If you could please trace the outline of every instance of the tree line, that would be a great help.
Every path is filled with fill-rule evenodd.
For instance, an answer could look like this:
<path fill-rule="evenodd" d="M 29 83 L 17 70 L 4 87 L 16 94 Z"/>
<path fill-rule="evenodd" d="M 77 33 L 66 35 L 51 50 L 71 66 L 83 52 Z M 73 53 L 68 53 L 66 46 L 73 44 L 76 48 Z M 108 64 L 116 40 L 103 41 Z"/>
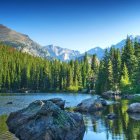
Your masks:
<path fill-rule="evenodd" d="M 58 60 L 48 60 L 33 56 L 29 55 L 29 54 L 18 51 L 14 48 L 0 43 L 0 92 L 9 92 L 35 91 L 47 92 L 54 91 L 84 91 L 88 92 L 88 91 L 92 90 L 97 93 L 100 94 L 105 91 L 109 90 L 120 91 L 125 93 L 127 92 L 136 93 L 140 93 L 140 44 L 136 39 L 133 43 L 129 37 L 127 37 L 125 46 L 121 49 L 116 49 L 112 46 L 110 49 L 106 49 L 103 58 L 99 61 L 96 55 L 90 56 L 86 53 L 82 60 L 72 60 L 68 62 L 62 62 Z"/>
<path fill-rule="evenodd" d="M 40 91 L 44 92 L 49 91 L 78 91 L 83 89 L 87 87 L 89 71 L 91 71 L 90 65 L 88 62 L 88 57 L 89 56 L 85 55 L 83 60 L 79 62 L 78 60 L 67 62 L 62 62 L 58 60 L 47 60 L 37 57 L 32 56 L 26 53 L 23 53 L 18 51 L 14 48 L 3 44 L 0 44 L 0 92 L 8 92 L 31 91 Z"/>

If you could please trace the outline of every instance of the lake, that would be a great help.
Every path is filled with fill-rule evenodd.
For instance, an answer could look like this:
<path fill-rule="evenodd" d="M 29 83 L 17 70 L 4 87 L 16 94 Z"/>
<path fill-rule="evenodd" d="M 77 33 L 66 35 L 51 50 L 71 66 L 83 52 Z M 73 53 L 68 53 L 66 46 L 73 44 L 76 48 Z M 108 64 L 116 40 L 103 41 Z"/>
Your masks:
<path fill-rule="evenodd" d="M 126 111 L 128 106 L 129 102 L 128 100 L 123 100 L 119 102 L 121 103 L 111 105 L 106 107 L 103 111 L 99 111 L 89 115 L 90 114 L 84 115 L 83 113 L 84 120 L 86 125 L 86 129 L 85 134 L 83 139 L 86 140 L 140 140 L 140 121 L 134 120 L 128 115 Z M 95 95 L 83 94 L 77 93 L 79 94 L 73 93 L 50 93 L 44 94 L 38 93 L 40 94 L 0 94 L 0 140 L 17 140 L 17 139 L 14 135 L 9 132 L 7 126 L 5 122 L 9 113 L 23 108 L 27 106 L 32 102 L 36 100 L 42 100 L 59 97 L 66 101 L 66 106 L 74 106 L 81 102 L 84 98 L 85 99 L 92 97 L 97 98 L 97 96 Z M 111 113 L 113 112 L 117 115 L 117 119 L 113 120 L 108 120 L 106 117 L 107 114 Z M 7 104 L 7 102 L 13 102 L 13 104 Z"/>

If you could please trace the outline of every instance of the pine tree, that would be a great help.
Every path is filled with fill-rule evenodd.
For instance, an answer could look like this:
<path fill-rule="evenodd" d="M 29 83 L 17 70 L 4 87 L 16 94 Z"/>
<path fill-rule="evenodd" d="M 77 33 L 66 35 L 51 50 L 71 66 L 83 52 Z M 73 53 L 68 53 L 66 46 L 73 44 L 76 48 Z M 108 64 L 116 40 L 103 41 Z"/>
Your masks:
<path fill-rule="evenodd" d="M 135 91 L 139 93 L 140 91 L 140 43 L 139 43 L 135 40 L 134 46 L 135 54 L 137 61 L 136 73 L 135 77 L 135 81 L 133 86 L 136 86 L 136 90 L 138 91 Z"/>
<path fill-rule="evenodd" d="M 140 63 L 139 63 L 136 74 L 135 82 L 133 86 L 136 88 L 136 92 L 139 93 L 140 93 Z"/>
<path fill-rule="evenodd" d="M 138 43 L 135 39 L 134 45 L 134 49 L 135 53 L 134 53 L 137 59 L 139 59 L 140 57 L 140 43 Z"/>
<path fill-rule="evenodd" d="M 105 86 L 106 78 L 104 70 L 105 69 L 104 65 L 104 61 L 101 61 L 100 63 L 98 76 L 96 82 L 96 86 L 95 84 L 96 88 L 96 93 L 99 94 L 100 94 L 106 90 L 106 86 L 105 88 L 106 84 Z"/>
<path fill-rule="evenodd" d="M 73 73 L 72 68 L 73 67 L 69 66 L 67 74 L 67 87 L 69 87 L 73 86 Z"/>
<path fill-rule="evenodd" d="M 91 66 L 91 70 L 89 75 L 90 81 L 90 89 L 95 89 L 95 85 L 96 83 L 99 70 L 99 61 L 96 55 L 93 55 L 92 57 Z"/>
<path fill-rule="evenodd" d="M 85 53 L 84 60 L 85 61 L 82 61 L 81 65 L 82 65 L 81 69 L 82 73 L 81 71 L 82 77 L 82 86 L 83 88 L 87 88 L 88 81 L 86 80 L 88 80 L 88 76 L 90 69 L 90 67 L 87 53 Z"/>
<path fill-rule="evenodd" d="M 78 61 L 77 59 L 74 63 L 74 75 L 73 80 L 75 81 L 73 81 L 75 86 L 78 87 L 78 80 L 79 66 Z"/>
<path fill-rule="evenodd" d="M 125 63 L 124 64 L 122 72 L 121 81 L 120 82 L 122 90 L 123 89 L 127 89 L 128 87 L 131 83 L 129 77 L 129 75 L 127 67 Z"/>
<path fill-rule="evenodd" d="M 109 54 L 107 49 L 105 49 L 105 51 L 104 56 L 102 62 L 103 60 L 102 67 L 102 71 L 103 75 L 102 73 L 104 79 L 103 82 L 104 80 L 103 87 L 104 91 L 108 90 L 108 78 L 107 80 L 108 74 L 108 66 L 109 58 Z"/>
<path fill-rule="evenodd" d="M 126 41 L 126 45 L 124 47 L 122 54 L 122 64 L 124 64 L 125 63 L 128 69 L 128 73 L 129 73 L 131 79 L 133 79 L 133 78 L 135 74 L 135 70 L 137 62 L 136 64 L 136 58 L 134 54 L 134 50 L 132 40 L 131 42 L 130 37 L 127 37 Z"/>
<path fill-rule="evenodd" d="M 119 49 L 115 50 L 117 49 L 114 49 L 114 54 L 112 55 L 114 55 L 112 60 L 113 68 L 113 76 L 114 86 L 115 90 L 118 90 L 120 82 L 121 76 L 121 57 Z"/>
<path fill-rule="evenodd" d="M 111 60 L 109 59 L 107 67 L 107 89 L 109 90 L 113 89 L 114 84 L 113 79 L 113 68 Z"/>
<path fill-rule="evenodd" d="M 94 54 L 92 58 L 91 64 L 91 68 L 93 71 L 93 72 L 95 75 L 98 74 L 99 66 L 99 62 L 96 55 Z"/>

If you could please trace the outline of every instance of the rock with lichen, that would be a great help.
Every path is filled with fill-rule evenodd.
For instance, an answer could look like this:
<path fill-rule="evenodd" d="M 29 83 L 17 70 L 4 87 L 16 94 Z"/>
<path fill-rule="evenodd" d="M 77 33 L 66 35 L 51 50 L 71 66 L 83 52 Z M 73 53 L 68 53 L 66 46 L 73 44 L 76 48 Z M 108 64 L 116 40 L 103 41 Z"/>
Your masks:
<path fill-rule="evenodd" d="M 85 127 L 82 115 L 78 113 L 72 113 L 64 110 L 59 107 L 63 104 L 56 105 L 59 103 L 55 100 L 39 100 L 30 104 L 28 107 L 18 111 L 10 114 L 7 120 L 7 124 L 9 128 L 10 132 L 14 133 L 20 140 L 82 140 L 85 131 Z M 56 104 L 52 101 L 56 101 L 57 103 Z"/>

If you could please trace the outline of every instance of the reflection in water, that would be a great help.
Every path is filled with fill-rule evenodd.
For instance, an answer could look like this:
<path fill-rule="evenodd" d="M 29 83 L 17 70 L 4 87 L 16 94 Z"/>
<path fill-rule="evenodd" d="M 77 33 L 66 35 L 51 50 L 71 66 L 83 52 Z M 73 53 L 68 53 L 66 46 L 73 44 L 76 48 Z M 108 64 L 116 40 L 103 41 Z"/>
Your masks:
<path fill-rule="evenodd" d="M 120 102 L 121 103 L 111 105 L 107 107 L 102 111 L 96 112 L 92 114 L 83 114 L 84 119 L 86 127 L 86 131 L 84 136 L 84 140 L 140 140 L 140 115 L 137 114 L 129 116 L 127 112 L 126 111 L 129 103 L 128 100 L 124 100 Z M 53 95 L 33 95 L 27 96 L 29 95 L 23 96 L 10 96 L 4 97 L 4 98 L 0 96 L 0 111 L 7 114 L 18 109 L 22 108 L 26 106 L 31 102 L 38 99 L 46 99 L 56 97 L 61 97 L 61 98 L 66 100 L 68 104 L 66 105 L 68 106 L 72 106 L 77 104 L 83 99 L 91 97 L 91 95 L 87 95 L 79 94 L 80 95 L 70 94 L 66 95 L 66 94 L 55 94 Z M 1 115 L 0 118 L 0 140 L 16 140 L 16 139 L 8 130 L 7 126 L 5 122 L 7 118 L 7 115 Z M 106 116 L 110 113 L 115 113 L 117 116 L 117 118 L 113 120 L 108 120 Z M 9 101 L 13 101 L 13 105 L 7 105 L 5 104 Z"/>
<path fill-rule="evenodd" d="M 86 126 L 86 130 L 84 138 L 86 140 L 100 140 L 98 139 L 105 140 L 140 140 L 140 121 L 136 120 L 140 118 L 140 115 L 136 114 L 135 115 L 135 119 L 134 116 L 132 120 L 132 116 L 134 115 L 131 116 L 130 117 L 126 111 L 128 106 L 128 100 L 124 100 L 119 103 L 121 104 L 116 104 L 108 106 L 104 111 L 92 114 L 93 115 L 84 115 L 85 122 Z M 117 114 L 117 118 L 113 120 L 108 120 L 106 116 L 110 113 L 114 113 Z"/>

